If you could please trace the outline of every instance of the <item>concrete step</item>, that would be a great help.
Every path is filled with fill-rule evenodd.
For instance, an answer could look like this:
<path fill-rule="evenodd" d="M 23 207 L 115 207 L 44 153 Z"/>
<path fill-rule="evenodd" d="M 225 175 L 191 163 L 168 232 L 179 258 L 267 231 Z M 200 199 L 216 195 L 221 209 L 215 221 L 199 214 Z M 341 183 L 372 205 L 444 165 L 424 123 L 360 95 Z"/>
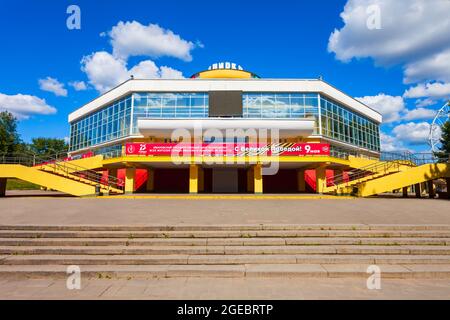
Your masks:
<path fill-rule="evenodd" d="M 122 266 L 118 265 L 99 265 L 81 266 L 81 276 L 85 278 L 95 278 L 142 279 L 160 277 L 168 278 L 175 277 L 259 277 L 316 278 L 353 278 L 357 277 L 367 279 L 370 274 L 366 272 L 369 265 L 365 264 L 253 264 L 247 265 L 242 265 L 133 265 Z M 399 278 L 403 279 L 426 278 L 430 279 L 450 278 L 450 265 L 434 264 L 423 265 L 419 264 L 406 264 L 404 265 L 378 265 L 381 271 L 381 278 Z M 67 265 L 0 265 L 0 278 L 31 278 L 35 277 L 68 278 Z"/>
<path fill-rule="evenodd" d="M 420 231 L 424 231 L 428 230 L 433 231 L 450 231 L 450 225 L 438 225 L 440 224 L 431 225 L 373 224 L 375 225 L 359 224 L 304 224 L 300 225 L 292 224 L 243 224 L 241 225 L 0 225 L 0 230 L 33 231 L 124 231 L 128 232 L 141 231 L 242 231 L 251 230 L 255 231 L 262 230 L 308 230 L 312 231 L 329 230 L 347 230 L 351 231 L 364 230 L 376 230 L 380 231 L 385 230 Z"/>
<path fill-rule="evenodd" d="M 345 245 L 322 245 L 318 246 L 312 245 L 301 246 L 293 245 L 287 246 L 73 246 L 69 247 L 65 246 L 58 247 L 54 246 L 18 246 L 0 247 L 0 255 L 53 255 L 57 254 L 62 255 L 171 255 L 176 254 L 199 255 L 253 255 L 300 254 L 326 254 L 363 255 L 367 254 L 372 255 L 450 255 L 450 246 L 439 246 L 429 245 L 421 246 L 409 245 L 387 246 Z"/>
<path fill-rule="evenodd" d="M 293 254 L 291 255 L 95 255 L 17 255 L 5 256 L 0 259 L 0 265 L 188 265 L 225 265 L 248 264 L 369 264 L 450 264 L 450 256 L 442 255 L 329 255 L 325 254 L 321 255 L 299 255 Z"/>
<path fill-rule="evenodd" d="M 0 230 L 0 238 L 99 238 L 121 238 L 125 239 L 154 238 L 188 238 L 192 239 L 197 238 L 283 238 L 329 237 L 350 238 L 436 238 L 450 238 L 450 231 L 429 230 L 417 231 L 387 230 L 382 231 L 372 230 L 327 230 L 265 230 L 257 231 L 253 230 L 241 231 L 135 231 L 131 232 L 125 231 L 45 231 L 11 230 Z"/>
<path fill-rule="evenodd" d="M 232 246 L 263 246 L 268 245 L 272 246 L 299 245 L 444 245 L 450 245 L 450 238 L 334 238 L 330 237 L 318 238 L 311 237 L 309 238 L 209 238 L 200 238 L 196 239 L 186 238 L 172 238 L 138 239 L 110 239 L 106 238 L 102 239 L 88 238 L 40 238 L 36 239 L 24 238 L 20 238 L 8 239 L 0 238 L 0 246 L 131 246 Z"/>

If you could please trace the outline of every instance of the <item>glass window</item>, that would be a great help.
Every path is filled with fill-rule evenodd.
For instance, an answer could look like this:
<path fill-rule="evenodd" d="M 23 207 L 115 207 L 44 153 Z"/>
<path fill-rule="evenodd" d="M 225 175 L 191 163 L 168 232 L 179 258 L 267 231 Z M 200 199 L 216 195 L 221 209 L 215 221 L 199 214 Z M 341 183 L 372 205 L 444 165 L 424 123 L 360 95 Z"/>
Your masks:
<path fill-rule="evenodd" d="M 322 127 L 322 135 L 346 142 L 375 151 L 380 151 L 379 132 L 379 125 L 363 116 L 352 111 L 337 103 L 330 101 L 327 98 L 321 97 Z"/>

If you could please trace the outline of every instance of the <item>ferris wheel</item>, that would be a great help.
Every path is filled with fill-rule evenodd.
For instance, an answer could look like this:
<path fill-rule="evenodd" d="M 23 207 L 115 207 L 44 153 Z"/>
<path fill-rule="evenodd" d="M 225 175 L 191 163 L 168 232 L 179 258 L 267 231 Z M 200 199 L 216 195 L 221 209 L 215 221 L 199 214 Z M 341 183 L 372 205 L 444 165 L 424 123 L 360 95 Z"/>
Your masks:
<path fill-rule="evenodd" d="M 430 127 L 429 140 L 430 145 L 433 152 L 438 152 L 439 150 L 441 135 L 441 128 L 442 126 L 445 122 L 450 120 L 450 99 L 437 113 Z"/>

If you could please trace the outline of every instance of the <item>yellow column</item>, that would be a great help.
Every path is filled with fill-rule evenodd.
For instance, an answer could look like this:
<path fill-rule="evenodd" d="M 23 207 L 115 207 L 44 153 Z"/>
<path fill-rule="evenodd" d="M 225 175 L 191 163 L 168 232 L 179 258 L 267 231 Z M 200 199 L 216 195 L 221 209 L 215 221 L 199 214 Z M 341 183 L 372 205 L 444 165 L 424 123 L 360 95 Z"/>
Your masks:
<path fill-rule="evenodd" d="M 302 169 L 298 169 L 297 172 L 297 180 L 298 192 L 305 192 L 306 190 L 305 175 L 305 171 Z"/>
<path fill-rule="evenodd" d="M 324 167 L 320 167 L 316 168 L 316 192 L 319 193 L 323 193 L 323 191 L 326 185 L 326 167 L 322 166 Z"/>
<path fill-rule="evenodd" d="M 255 165 L 254 165 L 253 169 L 254 183 L 254 193 L 257 194 L 262 194 L 263 192 L 263 185 L 262 166 L 259 164 Z"/>
<path fill-rule="evenodd" d="M 204 190 L 204 171 L 202 167 L 199 167 L 198 170 L 199 170 L 198 173 L 199 187 L 198 185 L 199 192 L 203 192 Z"/>
<path fill-rule="evenodd" d="M 254 184 L 253 169 L 251 166 L 247 171 L 247 192 L 253 193 L 252 192 L 254 191 Z"/>
<path fill-rule="evenodd" d="M 136 169 L 131 167 L 127 168 L 126 167 L 125 182 L 125 192 L 126 194 L 130 194 L 134 192 L 134 185 Z"/>
<path fill-rule="evenodd" d="M 197 194 L 198 192 L 198 178 L 199 174 L 198 165 L 192 164 L 191 163 L 189 170 L 189 193 L 193 194 Z"/>
<path fill-rule="evenodd" d="M 147 178 L 146 187 L 146 191 L 150 192 L 154 191 L 154 169 L 149 168 L 148 170 L 147 168 Z"/>

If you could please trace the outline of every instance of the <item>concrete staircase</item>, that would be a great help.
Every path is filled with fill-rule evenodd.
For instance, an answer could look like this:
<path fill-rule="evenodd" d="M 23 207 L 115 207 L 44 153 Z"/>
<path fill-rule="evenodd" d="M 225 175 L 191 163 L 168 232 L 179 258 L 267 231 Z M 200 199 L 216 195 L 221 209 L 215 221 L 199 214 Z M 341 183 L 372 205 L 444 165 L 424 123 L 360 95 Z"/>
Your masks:
<path fill-rule="evenodd" d="M 450 278 L 450 225 L 358 225 L 245 225 L 189 226 L 185 225 L 161 226 L 0 226 L 0 277 L 67 277 L 67 265 L 79 265 L 83 276 L 99 278 L 203 277 L 370 277 L 366 270 L 371 264 L 380 267 L 382 278 Z"/>

